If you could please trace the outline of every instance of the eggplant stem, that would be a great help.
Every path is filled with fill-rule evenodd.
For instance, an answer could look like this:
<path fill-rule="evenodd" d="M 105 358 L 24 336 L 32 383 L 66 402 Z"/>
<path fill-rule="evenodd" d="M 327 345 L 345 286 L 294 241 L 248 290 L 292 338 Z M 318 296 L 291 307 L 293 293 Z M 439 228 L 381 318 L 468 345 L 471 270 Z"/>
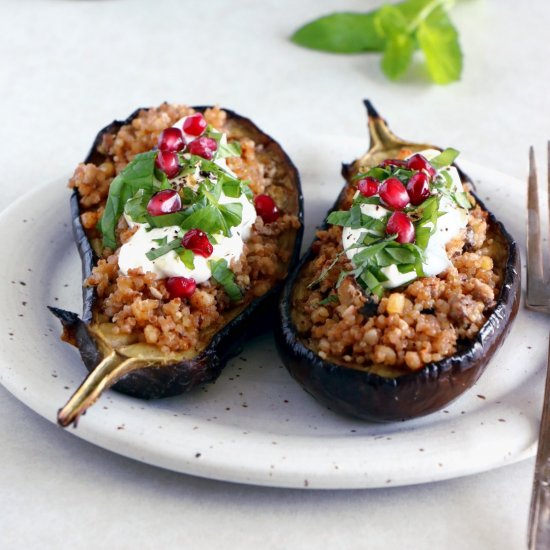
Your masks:
<path fill-rule="evenodd" d="M 58 412 L 57 419 L 59 426 L 66 427 L 72 424 L 76 427 L 79 418 L 90 406 L 94 404 L 104 391 L 113 385 L 126 374 L 143 366 L 143 362 L 136 358 L 125 358 L 114 350 L 104 357 L 101 361 L 88 375 L 66 404 Z"/>
<path fill-rule="evenodd" d="M 371 152 L 385 151 L 399 146 L 406 143 L 396 136 L 389 128 L 385 120 L 375 111 L 368 110 L 368 127 L 371 141 L 370 148 Z"/>

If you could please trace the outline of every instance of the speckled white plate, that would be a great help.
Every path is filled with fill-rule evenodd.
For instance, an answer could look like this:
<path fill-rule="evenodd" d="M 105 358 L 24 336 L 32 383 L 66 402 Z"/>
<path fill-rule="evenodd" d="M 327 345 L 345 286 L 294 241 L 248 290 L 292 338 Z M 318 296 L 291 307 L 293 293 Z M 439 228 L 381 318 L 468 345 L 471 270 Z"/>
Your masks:
<path fill-rule="evenodd" d="M 305 488 L 362 488 L 421 483 L 472 474 L 521 460 L 534 455 L 541 403 L 549 319 L 521 308 L 510 336 L 477 385 L 448 408 L 418 420 L 391 424 L 372 424 L 337 415 L 317 403 L 294 382 L 282 365 L 269 334 L 249 343 L 243 353 L 232 360 L 216 383 L 181 396 L 150 403 L 108 391 L 70 432 L 97 445 L 135 459 L 180 472 L 222 480 L 270 486 Z M 51 421 L 86 373 L 76 350 L 59 341 L 60 325 L 46 309 L 47 303 L 80 312 L 80 263 L 69 226 L 68 190 L 63 179 L 33 191 L 0 214 L 1 253 L 0 288 L 2 349 L 0 356 L 0 382 L 25 404 Z M 360 154 L 366 144 L 361 140 L 323 136 L 309 137 L 288 148 L 302 173 L 306 203 L 306 245 L 340 188 L 339 162 Z M 524 241 L 523 183 L 489 169 L 464 162 L 460 163 L 475 178 L 481 196 L 520 241 Z"/>

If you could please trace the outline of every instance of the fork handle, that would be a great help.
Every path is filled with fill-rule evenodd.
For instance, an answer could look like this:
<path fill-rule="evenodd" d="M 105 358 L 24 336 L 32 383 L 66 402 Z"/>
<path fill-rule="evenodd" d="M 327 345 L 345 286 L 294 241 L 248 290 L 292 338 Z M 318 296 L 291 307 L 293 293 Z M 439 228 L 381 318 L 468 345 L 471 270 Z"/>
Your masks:
<path fill-rule="evenodd" d="M 529 550 L 548 550 L 550 546 L 550 343 L 547 372 L 543 405 L 536 462 L 529 522 Z"/>

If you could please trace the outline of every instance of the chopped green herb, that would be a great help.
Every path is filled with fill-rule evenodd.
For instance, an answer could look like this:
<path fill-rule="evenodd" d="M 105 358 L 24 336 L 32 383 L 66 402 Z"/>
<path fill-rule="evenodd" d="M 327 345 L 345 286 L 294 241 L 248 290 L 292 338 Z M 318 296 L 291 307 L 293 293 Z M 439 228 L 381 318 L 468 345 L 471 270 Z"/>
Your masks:
<path fill-rule="evenodd" d="M 154 239 L 153 238 L 153 243 L 154 241 L 157 245 L 162 246 L 166 245 L 168 241 L 168 237 L 166 236 L 162 237 L 164 238 Z"/>
<path fill-rule="evenodd" d="M 199 195 L 189 187 L 183 187 L 181 191 L 180 192 L 180 196 L 182 200 L 182 203 L 187 205 L 192 204 L 198 201 L 199 197 Z"/>
<path fill-rule="evenodd" d="M 235 277 L 233 272 L 229 268 L 226 259 L 222 259 L 215 261 L 209 261 L 209 265 L 211 270 L 212 276 L 224 289 L 231 301 L 237 301 L 241 299 L 243 295 L 241 289 L 235 282 Z"/>
<path fill-rule="evenodd" d="M 144 189 L 139 189 L 132 198 L 128 200 L 124 206 L 124 213 L 137 223 L 144 223 L 147 219 L 148 216 L 147 205 L 153 193 L 145 193 Z"/>
<path fill-rule="evenodd" d="M 193 251 L 182 247 L 175 250 L 179 258 L 184 264 L 187 269 L 193 270 L 195 266 L 194 263 L 194 255 Z"/>
<path fill-rule="evenodd" d="M 430 160 L 430 163 L 434 168 L 439 169 L 449 166 L 456 160 L 460 153 L 459 151 L 453 148 L 447 148 L 435 157 Z"/>
<path fill-rule="evenodd" d="M 109 189 L 109 193 L 104 212 L 98 226 L 103 236 L 103 246 L 116 249 L 116 242 L 115 229 L 119 219 L 123 212 L 125 204 L 129 200 L 141 189 L 146 193 L 154 194 L 155 188 L 155 162 L 157 151 L 151 151 L 146 153 L 138 154 L 111 183 Z"/>
<path fill-rule="evenodd" d="M 155 249 L 153 249 L 146 253 L 146 257 L 151 261 L 153 261 L 158 258 L 180 247 L 181 247 L 181 239 L 174 239 L 168 243 Z"/>
<path fill-rule="evenodd" d="M 459 207 L 460 205 L 460 207 L 468 210 L 472 208 L 472 205 L 469 200 L 466 192 L 457 192 L 452 195 L 454 200 Z"/>
<path fill-rule="evenodd" d="M 233 157 L 240 157 L 242 153 L 241 145 L 237 142 L 225 143 L 220 142 L 218 148 L 216 152 L 216 159 L 228 158 Z"/>

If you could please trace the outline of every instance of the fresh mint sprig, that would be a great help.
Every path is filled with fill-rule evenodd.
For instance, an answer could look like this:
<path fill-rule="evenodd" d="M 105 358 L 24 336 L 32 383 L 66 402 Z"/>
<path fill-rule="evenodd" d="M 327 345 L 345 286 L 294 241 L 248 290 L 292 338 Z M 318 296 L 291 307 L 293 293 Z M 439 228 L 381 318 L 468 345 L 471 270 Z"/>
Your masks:
<path fill-rule="evenodd" d="M 414 52 L 419 48 L 423 53 L 430 78 L 437 84 L 447 84 L 459 80 L 462 72 L 463 58 L 458 33 L 448 14 L 455 0 L 407 0 L 397 4 L 384 4 L 379 8 L 367 13 L 336 13 L 316 19 L 300 28 L 292 35 L 291 40 L 297 44 L 312 49 L 343 54 L 366 52 L 382 52 L 381 68 L 390 80 L 396 80 L 405 74 L 412 61 Z"/>

